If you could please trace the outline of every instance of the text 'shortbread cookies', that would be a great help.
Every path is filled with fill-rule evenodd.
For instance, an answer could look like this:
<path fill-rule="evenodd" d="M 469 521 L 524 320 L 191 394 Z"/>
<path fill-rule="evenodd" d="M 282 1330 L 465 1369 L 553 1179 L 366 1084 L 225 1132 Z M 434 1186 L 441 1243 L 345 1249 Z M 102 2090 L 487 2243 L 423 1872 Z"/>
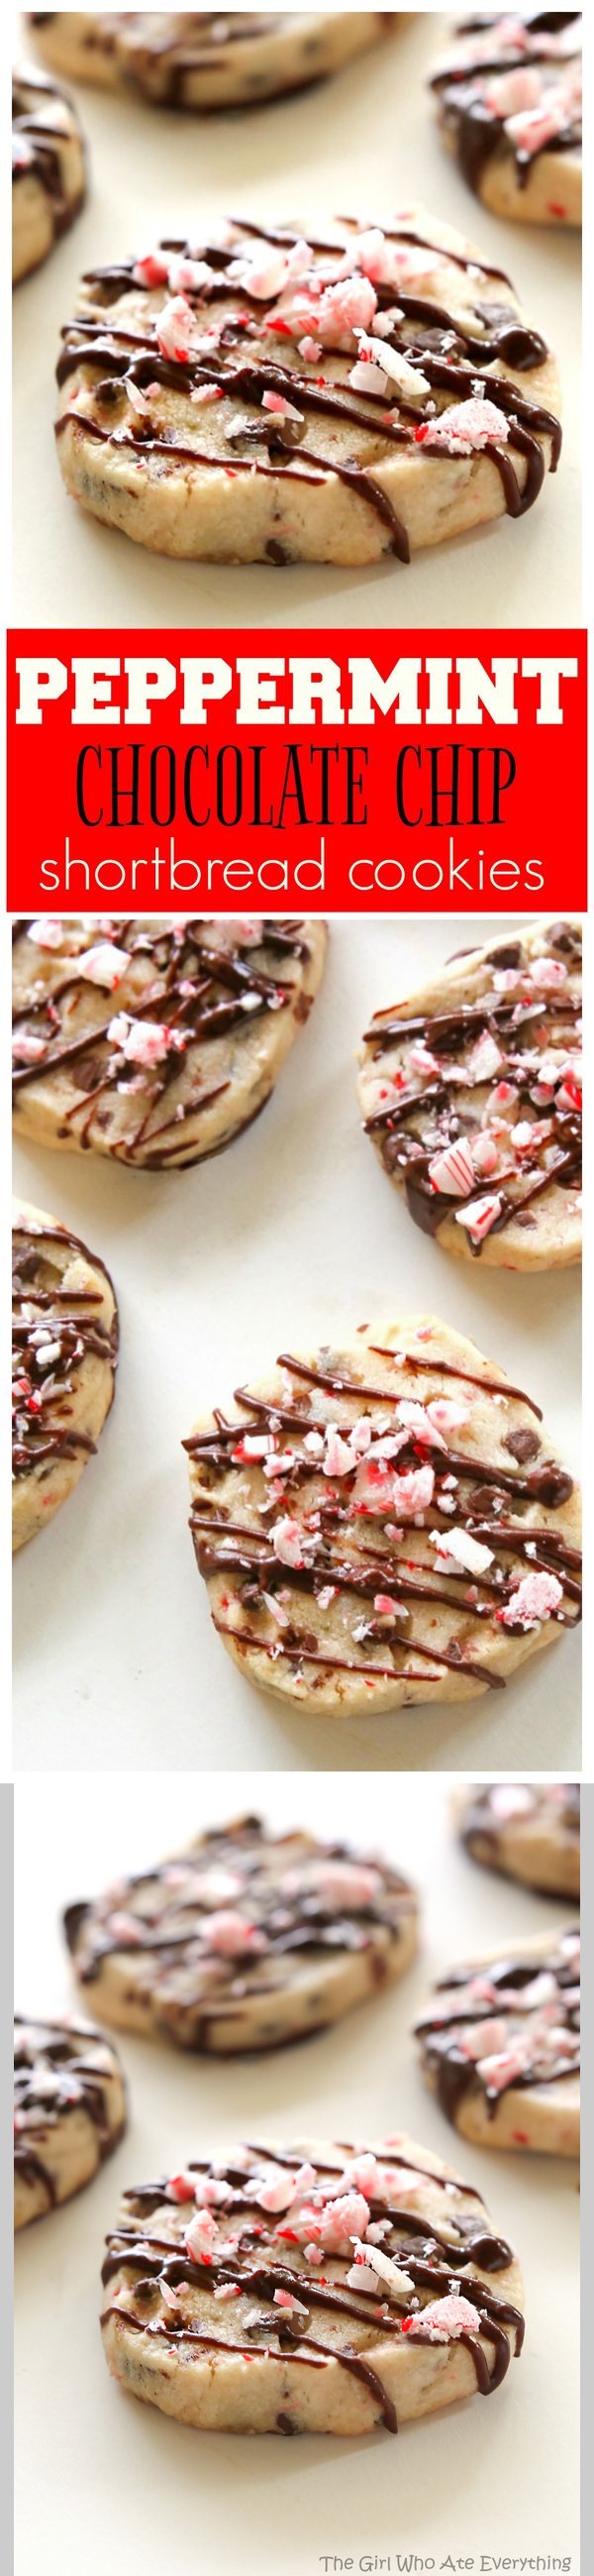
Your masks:
<path fill-rule="evenodd" d="M 523 2341 L 523 2286 L 517 2260 L 506 2240 L 495 2235 L 479 2192 L 401 2133 L 373 2147 L 310 2141 L 241 2145 L 210 2162 L 204 2152 L 176 2174 L 126 2190 L 103 2266 L 102 2334 L 108 2367 L 126 2389 L 190 2426 L 241 2432 L 364 2434 L 378 2426 L 396 2434 L 401 2423 L 467 2397 L 497 2390 Z"/>
<path fill-rule="evenodd" d="M 16 2015 L 14 2037 L 14 2178 L 15 2226 L 17 2230 L 69 2198 L 93 2177 L 105 2157 L 115 2148 L 125 2129 L 126 2111 L 124 2080 L 114 2048 L 97 2030 L 87 2023 L 28 2021 Z"/>
<path fill-rule="evenodd" d="M 18 1549 L 48 1521 L 73 1490 L 96 1447 L 113 1400 L 118 1349 L 118 1314 L 112 1282 L 102 1262 L 64 1225 L 22 1200 L 13 1201 L 12 1240 L 12 1401 L 13 1549 Z"/>
<path fill-rule="evenodd" d="M 227 108 L 254 107 L 310 85 L 334 73 L 390 32 L 395 20 L 386 12 L 255 13 L 247 10 L 221 13 L 30 13 L 29 24 L 44 60 L 75 78 L 112 89 L 127 86 L 155 105 L 209 113 Z"/>
<path fill-rule="evenodd" d="M 86 179 L 84 142 L 74 105 L 54 84 L 41 78 L 29 65 L 12 76 L 12 277 L 15 284 L 43 262 L 55 241 L 70 224 L 84 202 Z"/>
<path fill-rule="evenodd" d="M 203 231 L 197 215 L 189 238 L 153 246 L 87 273 L 62 336 L 56 433 L 60 468 L 69 493 L 100 520 L 158 553 L 186 558 L 279 564 L 306 559 L 359 566 L 389 554 L 405 564 L 412 553 L 507 514 L 517 520 L 532 506 L 561 453 L 557 367 L 544 338 L 523 316 L 512 283 L 496 264 L 481 261 L 463 237 L 418 209 L 407 208 L 386 230 L 347 219 L 305 232 L 233 219 Z"/>
<path fill-rule="evenodd" d="M 366 1130 L 391 1181 L 402 1191 L 415 1222 L 451 1253 L 492 1266 L 525 1271 L 556 1268 L 580 1261 L 582 1240 L 582 1179 L 581 929 L 574 921 L 540 924 L 450 960 L 437 977 L 404 1000 L 376 1013 L 366 1033 L 360 1058 L 359 1092 Z"/>
<path fill-rule="evenodd" d="M 432 1317 L 361 1328 L 352 1343 L 298 1356 L 284 1352 L 264 1383 L 236 1388 L 232 1416 L 220 1408 L 186 1440 L 192 1493 L 191 1526 L 198 1568 L 205 1579 L 213 1623 L 236 1664 L 253 1682 L 315 1713 L 375 1714 L 409 1702 L 464 1701 L 494 1686 L 579 1617 L 580 1503 L 572 1478 L 555 1456 L 537 1406 L 471 1343 Z"/>
<path fill-rule="evenodd" d="M 70 1906 L 64 1921 L 75 1972 L 103 2021 L 153 2036 L 167 2034 L 185 2049 L 220 2054 L 251 2051 L 293 2041 L 333 2022 L 352 2006 L 402 1974 L 417 1945 L 417 1901 L 408 1881 L 381 1859 L 369 1858 L 338 1843 L 323 1845 L 304 1832 L 270 1836 L 257 1818 L 249 1817 L 201 1837 L 162 1865 L 120 1882 L 97 1901 Z"/>
<path fill-rule="evenodd" d="M 435 72 L 432 83 L 445 140 L 457 158 L 466 181 L 495 214 L 548 224 L 580 226 L 582 206 L 582 22 L 580 13 L 539 11 L 524 7 L 516 13 L 486 13 L 460 20 L 447 54 Z"/>
<path fill-rule="evenodd" d="M 93 1149 L 130 1165 L 169 1170 L 198 1161 L 224 1147 L 255 1118 L 272 1092 L 278 1071 L 310 1009 L 324 966 L 326 934 L 322 921 L 291 919 L 144 918 L 116 921 L 88 916 L 18 922 L 13 933 L 13 1098 L 17 1131 L 45 1144 L 77 1150 Z"/>
<path fill-rule="evenodd" d="M 430 2004 L 415 2025 L 425 2076 L 450 2122 L 472 2143 L 510 2149 L 529 2149 L 556 2155 L 578 2156 L 580 2124 L 580 1935 L 573 1927 L 559 1938 L 552 1936 L 510 1943 L 505 1950 L 449 1973 L 436 1987 Z"/>
<path fill-rule="evenodd" d="M 537 1780 L 527 1783 L 512 1780 L 488 1783 L 476 1782 L 455 1794 L 454 1804 L 459 1833 L 473 1859 L 541 1893 L 580 1899 L 580 1792 L 578 1784 L 570 1782 L 550 1783 Z"/>

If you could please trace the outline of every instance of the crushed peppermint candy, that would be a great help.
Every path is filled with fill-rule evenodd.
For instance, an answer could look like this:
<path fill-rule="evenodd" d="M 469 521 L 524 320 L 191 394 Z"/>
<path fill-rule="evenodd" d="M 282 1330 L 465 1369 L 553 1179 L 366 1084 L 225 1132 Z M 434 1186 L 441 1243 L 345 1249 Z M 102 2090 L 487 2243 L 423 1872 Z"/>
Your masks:
<path fill-rule="evenodd" d="M 190 399 L 194 405 L 201 407 L 208 405 L 223 398 L 223 387 L 214 382 L 209 381 L 191 389 Z"/>
<path fill-rule="evenodd" d="M 468 1206 L 455 1211 L 455 1221 L 467 1229 L 474 1243 L 480 1244 L 492 1228 L 503 1211 L 503 1202 L 498 1193 L 471 1201 Z"/>
<path fill-rule="evenodd" d="M 462 1426 L 469 1418 L 470 1406 L 462 1401 L 445 1398 L 430 1399 L 427 1405 L 427 1413 L 433 1427 L 443 1436 L 447 1438 L 450 1432 Z"/>
<path fill-rule="evenodd" d="M 485 449 L 493 442 L 505 443 L 509 436 L 509 423 L 504 413 L 486 397 L 475 395 L 469 399 L 451 406 L 433 420 L 420 424 L 414 434 L 416 441 L 425 444 L 431 449 L 440 449 L 453 455 L 467 456 Z"/>
<path fill-rule="evenodd" d="M 467 1070 L 473 1082 L 491 1081 L 498 1073 L 502 1063 L 502 1054 L 496 1039 L 486 1030 L 477 1040 L 472 1048 L 468 1058 Z"/>
<path fill-rule="evenodd" d="M 538 991 L 556 990 L 568 982 L 567 967 L 563 961 L 547 956 L 534 958 L 528 969 L 529 980 Z"/>
<path fill-rule="evenodd" d="M 493 1562 L 493 1551 L 472 1537 L 469 1532 L 459 1526 L 449 1527 L 444 1534 L 434 1531 L 430 1531 L 430 1543 L 435 1547 L 437 1554 L 451 1559 L 473 1574 L 483 1574 Z"/>
<path fill-rule="evenodd" d="M 412 2332 L 430 2341 L 445 2342 L 456 2339 L 464 2333 L 480 2332 L 481 2322 L 479 2313 L 473 2303 L 461 2296 L 451 2294 L 442 2299 L 429 2303 L 422 2311 L 403 2321 L 403 2332 Z"/>
<path fill-rule="evenodd" d="M 303 1550 L 303 1534 L 297 1521 L 291 1515 L 286 1515 L 271 1526 L 270 1533 L 275 1554 L 284 1563 L 291 1567 L 298 1568 L 302 1567 L 305 1561 Z"/>
<path fill-rule="evenodd" d="M 357 390 L 385 392 L 391 382 L 406 398 L 422 400 L 430 395 L 430 385 L 420 368 L 412 365 L 402 352 L 393 350 L 383 336 L 378 338 L 360 329 L 355 333 L 358 340 L 358 360 L 349 377 L 349 381 Z"/>
<path fill-rule="evenodd" d="M 299 2299 L 282 2288 L 277 2288 L 273 2294 L 273 2303 L 283 2309 L 297 2315 L 305 2317 L 309 2316 L 309 2310 Z"/>
<path fill-rule="evenodd" d="M 268 1946 L 265 1934 L 232 1909 L 220 1909 L 208 1914 L 202 1930 L 209 1950 L 224 1955 L 235 1956 L 264 1951 Z"/>
<path fill-rule="evenodd" d="M 148 253 L 134 263 L 132 271 L 133 281 L 150 290 L 168 282 L 168 262 L 163 256 L 161 251 L 156 250 Z"/>
<path fill-rule="evenodd" d="M 210 2260 L 219 2234 L 217 2221 L 207 2207 L 198 2211 L 184 2234 L 184 2241 L 191 2258 L 198 2263 Z"/>
<path fill-rule="evenodd" d="M 85 950 L 78 961 L 77 968 L 78 975 L 85 981 L 89 981 L 111 990 L 115 989 L 130 966 L 130 958 L 128 952 L 114 943 L 103 941 Z"/>
<path fill-rule="evenodd" d="M 262 396 L 262 407 L 267 411 L 283 419 L 303 424 L 304 414 L 281 394 L 274 391 L 265 391 Z"/>
<path fill-rule="evenodd" d="M 485 104 L 498 117 L 504 120 L 533 107 L 539 102 L 541 91 L 540 73 L 535 66 L 520 66 L 493 78 L 485 92 Z"/>
<path fill-rule="evenodd" d="M 32 1033 L 17 1030 L 13 1035 L 12 1042 L 12 1055 L 17 1063 L 33 1063 L 47 1053 L 47 1041 L 36 1036 Z"/>
<path fill-rule="evenodd" d="M 353 344 L 356 330 L 368 331 L 373 321 L 377 304 L 375 289 L 370 280 L 361 274 L 355 274 L 326 287 L 320 292 L 308 289 L 294 300 L 293 313 L 297 329 L 313 335 L 321 344 L 323 349 L 349 349 Z"/>
<path fill-rule="evenodd" d="M 184 1032 L 156 1022 L 130 1019 L 126 1013 L 120 1012 L 110 1024 L 107 1033 L 109 1042 L 122 1052 L 125 1059 L 139 1064 L 149 1070 L 163 1062 L 171 1051 L 184 1052 L 187 1042 Z"/>
<path fill-rule="evenodd" d="M 195 318 L 186 297 L 181 294 L 167 300 L 155 322 L 155 333 L 158 347 L 162 356 L 178 363 L 187 363 L 190 357 L 195 329 Z"/>
<path fill-rule="evenodd" d="M 557 1577 L 549 1573 L 536 1571 L 522 1577 L 511 1598 L 497 1615 L 505 1627 L 521 1626 L 528 1629 L 538 1625 L 542 1619 L 547 1619 L 556 1611 L 563 1598 L 563 1588 Z"/>
<path fill-rule="evenodd" d="M 429 1177 L 433 1189 L 441 1194 L 461 1195 L 469 1193 L 474 1188 L 475 1174 L 473 1159 L 469 1144 L 465 1138 L 461 1138 L 431 1160 L 429 1167 Z"/>
<path fill-rule="evenodd" d="M 394 2295 L 408 2297 L 413 2294 L 414 2285 L 410 2276 L 379 2248 L 378 2244 L 374 2245 L 371 2279 L 375 2289 L 382 2280 L 391 2289 Z M 368 2267 L 369 2261 L 368 2247 L 358 2238 L 354 2238 L 356 2261 L 353 2272 L 348 2275 L 349 2282 L 358 2285 L 358 2277 L 362 2266 Z"/>
<path fill-rule="evenodd" d="M 66 935 L 64 925 L 61 921 L 44 915 L 29 924 L 26 935 L 36 946 L 48 951 L 59 950 L 65 943 Z"/>

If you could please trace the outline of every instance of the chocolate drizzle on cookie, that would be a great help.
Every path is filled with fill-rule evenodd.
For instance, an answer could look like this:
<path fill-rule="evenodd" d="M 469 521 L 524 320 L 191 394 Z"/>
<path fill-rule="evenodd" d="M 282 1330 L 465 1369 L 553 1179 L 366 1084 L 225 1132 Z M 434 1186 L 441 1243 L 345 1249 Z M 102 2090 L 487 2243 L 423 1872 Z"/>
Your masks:
<path fill-rule="evenodd" d="M 31 2022 L 15 2014 L 14 2075 L 14 2177 L 32 2188 L 42 2183 L 49 2208 L 58 2198 L 55 2175 L 48 2155 L 63 2119 L 83 2111 L 95 2130 L 98 2164 L 110 2154 L 123 2134 L 125 2120 L 114 2125 L 109 2116 L 109 2094 L 115 2078 L 121 2082 L 120 2068 L 112 2050 L 98 2032 L 85 2025 Z"/>
<path fill-rule="evenodd" d="M 57 238 L 68 228 L 83 204 L 86 193 L 84 175 L 84 142 L 71 103 L 54 84 L 44 79 L 28 65 L 25 73 L 12 75 L 12 185 L 18 189 L 21 182 L 34 176 L 44 192 L 51 210 L 53 237 Z M 70 193 L 65 180 L 65 150 L 75 139 L 83 161 L 83 179 L 80 187 Z M 56 121 L 49 111 L 56 104 L 64 109 L 63 123 Z"/>
<path fill-rule="evenodd" d="M 76 1379 L 86 1359 L 92 1354 L 112 1371 L 111 1404 L 118 1353 L 117 1307 L 110 1325 L 102 1318 L 102 1281 L 113 1295 L 112 1281 L 102 1262 L 65 1226 L 52 1227 L 43 1220 L 17 1219 L 13 1225 L 12 1320 L 12 1466 L 13 1480 L 33 1475 L 42 1480 L 60 1460 L 95 1451 L 96 1442 L 73 1422 Z M 64 1284 L 63 1254 L 81 1255 L 100 1278 L 77 1290 Z"/>
<path fill-rule="evenodd" d="M 66 1935 L 79 1981 L 84 1987 L 101 1978 L 105 1963 L 113 1956 L 130 1965 L 130 2002 L 145 2001 L 148 2014 L 184 2047 L 200 2053 L 216 2048 L 227 2021 L 237 2052 L 279 2043 L 284 2034 L 278 2022 L 269 2033 L 257 2020 L 258 1999 L 277 1994 L 280 2008 L 291 1990 L 292 1971 L 311 1966 L 311 1995 L 305 1997 L 305 2016 L 299 2015 L 295 2038 L 318 2026 L 327 2008 L 326 1989 L 320 1989 L 320 1968 L 349 1954 L 369 1953 L 372 1982 L 382 1983 L 416 1903 L 411 1889 L 399 1872 L 338 1842 L 323 1844 L 296 1833 L 271 1837 L 258 1817 L 249 1816 L 209 1833 L 160 1866 L 122 1881 L 101 1901 L 69 1907 L 65 1916 Z M 253 2040 L 250 2036 L 250 2005 L 257 2009 Z"/>
<path fill-rule="evenodd" d="M 524 11 L 519 17 L 495 13 L 461 21 L 455 31 L 462 41 L 458 60 L 454 51 L 432 80 L 446 132 L 453 138 L 460 166 L 467 183 L 479 196 L 485 173 L 492 164 L 513 160 L 518 188 L 523 189 L 539 156 L 582 152 L 581 70 L 582 44 L 580 13 Z M 532 141 L 529 114 L 540 109 L 542 130 Z M 565 209 L 552 204 L 548 213 L 562 217 Z M 513 76 L 518 73 L 519 82 L 515 107 Z M 550 130 L 546 130 L 547 109 L 551 107 Z M 473 59 L 472 36 L 477 44 Z"/>
<path fill-rule="evenodd" d="M 193 1496 L 190 1524 L 199 1571 L 214 1590 L 211 1604 L 215 1625 L 237 1656 L 265 1657 L 273 1684 L 276 1666 L 310 1690 L 340 1674 L 365 1676 L 372 1694 L 378 1679 L 429 1686 L 446 1673 L 502 1688 L 496 1646 L 540 1626 L 540 1612 L 567 1627 L 580 1615 L 580 1555 L 553 1516 L 572 1497 L 572 1480 L 537 1439 L 538 1463 L 516 1466 L 506 1446 L 507 1403 L 530 1401 L 488 1374 L 482 1380 L 429 1355 L 431 1333 L 423 1335 L 417 1386 L 415 1351 L 383 1349 L 380 1356 L 394 1366 L 394 1384 L 328 1351 L 315 1365 L 283 1352 L 277 1396 L 236 1388 L 239 1421 L 215 1410 L 212 1429 L 187 1438 Z M 450 1395 L 450 1380 L 459 1382 L 466 1445 L 457 1444 L 446 1406 L 447 1437 L 439 1427 L 442 1394 Z M 484 1405 L 473 1437 L 473 1387 L 486 1398 L 493 1429 L 485 1429 Z M 539 1578 L 524 1607 L 526 1578 Z"/>
<path fill-rule="evenodd" d="M 345 221 L 334 243 L 238 223 L 217 243 L 163 242 L 155 256 L 162 276 L 186 275 L 182 298 L 189 318 L 178 346 L 161 328 L 167 285 L 142 322 L 142 301 L 154 288 L 154 261 L 128 261 L 87 273 L 88 305 L 65 328 L 56 377 L 61 388 L 77 377 L 77 392 L 56 422 L 57 434 L 100 440 L 149 474 L 153 458 L 234 476 L 238 473 L 309 484 L 335 476 L 382 521 L 388 548 L 404 563 L 411 557 L 408 531 L 375 469 L 386 467 L 395 448 L 430 461 L 470 451 L 431 443 L 436 414 L 465 401 L 488 400 L 501 415 L 501 435 L 477 440 L 502 484 L 506 512 L 518 518 L 531 506 L 542 485 L 547 455 L 553 472 L 560 454 L 561 432 L 557 417 L 512 378 L 527 377 L 547 360 L 546 344 L 505 298 L 506 279 L 460 251 L 452 253 L 452 264 L 476 283 L 477 301 L 453 310 L 434 285 L 419 294 L 398 281 L 399 254 L 425 247 L 425 236 L 406 224 L 383 235 L 384 245 L 394 244 L 394 279 L 377 283 L 372 300 L 386 353 L 406 362 L 405 390 L 386 375 L 387 393 L 352 393 L 348 376 L 360 351 L 353 327 L 343 321 L 315 361 L 316 297 L 344 276 L 345 257 L 351 259 L 354 284 L 370 291 L 365 269 L 357 270 L 357 240 L 383 239 Z M 278 279 L 279 253 L 298 261 L 301 248 L 304 262 L 294 288 L 300 319 L 291 318 L 291 295 Z M 213 404 L 214 444 L 192 437 L 191 400 Z M 156 402 L 164 390 L 185 400 L 180 430 L 157 415 Z M 255 237 L 271 257 L 270 288 L 249 267 Z M 434 266 L 447 277 L 448 249 L 435 245 Z M 352 432 L 353 453 L 345 452 L 344 433 Z M 86 388 L 86 370 L 99 380 Z"/>
<path fill-rule="evenodd" d="M 480 2095 L 490 2120 L 495 2118 L 498 2104 L 508 2091 L 539 2089 L 575 2076 L 579 2072 L 580 1986 L 580 1935 L 573 1929 L 562 1936 L 558 1946 L 542 1958 L 508 1954 L 475 1970 L 463 1967 L 438 1983 L 434 2004 L 414 2025 L 425 2063 L 435 2085 L 441 2107 L 454 2125 L 466 2096 Z"/>
<path fill-rule="evenodd" d="M 432 1235 L 468 1207 L 465 1241 L 476 1259 L 486 1238 L 518 1226 L 530 1231 L 541 1199 L 546 1213 L 550 1191 L 580 1190 L 582 1170 L 581 999 L 581 934 L 576 924 L 557 922 L 526 944 L 519 940 L 490 948 L 484 959 L 483 988 L 467 997 L 463 959 L 458 987 L 433 1011 L 411 1015 L 407 1004 L 377 1015 L 366 1032 L 362 1094 L 372 1103 L 364 1123 L 388 1174 L 404 1188 L 409 1210 L 421 1230 Z M 472 987 L 473 959 L 467 970 Z"/>
<path fill-rule="evenodd" d="M 200 916 L 192 920 L 88 922 L 69 953 L 70 924 L 64 921 L 64 953 L 53 958 L 45 987 L 35 977 L 35 942 L 31 952 L 31 988 L 13 1014 L 14 1096 L 56 1074 L 72 1088 L 72 1102 L 63 1111 L 61 1134 L 67 1137 L 69 1128 L 82 1148 L 98 1143 L 116 1160 L 156 1169 L 203 1158 L 199 1151 L 187 1156 L 186 1125 L 229 1093 L 230 1135 L 238 1131 L 232 1116 L 232 1081 L 229 1069 L 209 1080 L 192 1055 L 231 1035 L 239 1047 L 255 1025 L 290 1009 L 297 1020 L 307 1019 L 310 997 L 300 989 L 299 969 L 310 961 L 305 922 L 297 919 L 263 918 L 254 944 L 253 925 L 224 925 L 236 934 L 219 940 L 216 923 Z M 98 937 L 117 942 L 121 972 L 96 1019 L 97 983 L 85 979 L 85 958 Z M 35 923 L 20 922 L 16 944 L 35 931 Z M 195 1066 L 196 1082 L 184 1083 L 184 1069 Z M 135 1046 L 135 1024 L 141 1023 L 141 1037 Z M 120 1131 L 125 1104 L 125 1133 Z"/>
<path fill-rule="evenodd" d="M 400 2155 L 397 2138 L 380 2150 L 330 2149 L 328 2161 L 296 2151 L 243 2147 L 227 2161 L 192 2160 L 182 2176 L 129 2190 L 124 2196 L 124 2222 L 108 2239 L 101 2280 L 108 2290 L 118 2285 L 100 2320 L 163 2341 L 174 2351 L 239 2354 L 250 2363 L 260 2357 L 300 2369 L 336 2365 L 362 2380 L 373 2400 L 373 2419 L 398 2432 L 396 2409 L 374 2360 L 386 2343 L 432 2339 L 435 2302 L 455 2302 L 437 2328 L 442 2344 L 459 2335 L 472 2357 L 478 2393 L 489 2395 L 505 2377 L 513 2344 L 519 2354 L 525 2329 L 521 2311 L 473 2268 L 489 2275 L 508 2269 L 513 2259 L 510 2245 L 491 2234 L 478 2194 L 479 2214 L 461 2207 L 457 2196 L 468 2190 L 449 2176 L 443 2225 L 400 2204 L 396 2187 L 412 2170 L 416 2189 L 439 2190 L 445 2178 Z M 368 2270 L 360 2294 L 352 2281 L 353 2237 L 370 2223 L 375 2235 L 364 2248 Z M 399 2288 L 378 2277 L 375 2291 L 368 2286 L 375 2243 L 407 2280 Z M 333 2341 L 321 2334 L 317 2319 L 333 2319 Z M 455 2313 L 461 2296 L 470 2303 L 469 2318 Z M 209 2243 L 202 2248 L 200 2238 L 205 2209 Z M 208 2206 L 212 2193 L 216 2225 L 209 2225 Z M 351 2215 L 344 2194 L 357 2193 Z M 200 2307 L 188 2300 L 187 2292 L 199 2293 Z M 192 2224 L 194 2189 L 199 2214 Z M 288 2430 L 299 2429 L 289 2414 Z M 432 2314 L 423 2328 L 424 2308 Z"/>
<path fill-rule="evenodd" d="M 311 86 L 340 65 L 327 55 L 326 26 L 309 15 L 236 12 L 223 13 L 168 13 L 157 18 L 140 12 L 100 14 L 87 22 L 88 32 L 76 31 L 78 51 L 115 58 L 120 79 L 159 106 L 175 112 L 198 106 L 201 113 L 229 107 L 245 109 Z M 364 41 L 370 43 L 387 33 L 391 24 L 390 13 L 369 13 L 369 32 Z M 230 69 L 229 98 L 221 90 L 209 99 L 208 82 Z M 55 13 L 29 13 L 29 25 L 42 31 L 54 21 Z M 233 58 L 242 46 L 256 48 L 248 65 L 235 67 Z M 200 77 L 200 99 L 192 95 L 192 80 Z M 280 51 L 274 50 L 280 35 Z"/>

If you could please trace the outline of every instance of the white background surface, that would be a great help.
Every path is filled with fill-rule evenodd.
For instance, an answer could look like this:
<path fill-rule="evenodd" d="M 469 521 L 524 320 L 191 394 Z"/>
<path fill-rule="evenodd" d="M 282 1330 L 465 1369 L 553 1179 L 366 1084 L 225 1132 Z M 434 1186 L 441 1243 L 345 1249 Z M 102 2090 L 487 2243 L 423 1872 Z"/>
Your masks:
<path fill-rule="evenodd" d="M 425 84 L 456 13 L 412 12 L 387 45 L 359 58 L 332 82 L 249 114 L 200 118 L 151 109 L 149 104 L 79 86 L 76 93 L 92 156 L 87 208 L 42 269 L 15 292 L 14 453 L 15 467 L 13 623 L 42 625 L 353 625 L 553 625 L 579 623 L 581 612 L 579 460 L 580 358 L 580 236 L 497 219 L 483 210 L 440 141 Z M 320 566 L 222 568 L 158 560 L 120 534 L 104 529 L 65 495 L 54 453 L 55 367 L 61 327 L 72 315 L 83 270 L 142 251 L 163 234 L 198 234 L 225 213 L 308 222 L 343 211 L 386 222 L 397 208 L 417 202 L 468 236 L 476 251 L 512 274 L 529 319 L 558 354 L 566 439 L 560 471 L 523 522 L 498 521 L 488 529 L 420 555 L 407 572 L 390 558 L 366 572 Z"/>
<path fill-rule="evenodd" d="M 381 1820 L 373 1781 L 265 1782 L 267 1820 L 282 1829 L 298 1821 L 384 1849 L 417 1880 L 425 1913 L 422 1956 L 400 1985 L 313 2041 L 267 2058 L 219 2066 L 128 2037 L 121 2046 L 132 2095 L 129 2136 L 85 2193 L 20 2235 L 16 2243 L 18 2566 L 26 2572 L 43 2562 L 44 2576 L 168 2575 L 235 2576 L 318 2576 L 325 2551 L 396 2570 L 408 2548 L 442 2564 L 448 2553 L 481 2567 L 481 2552 L 564 2563 L 577 2544 L 577 2181 L 574 2163 L 471 2149 L 449 2128 L 421 2079 L 408 2030 L 430 1982 L 454 1961 L 527 1934 L 555 1931 L 568 1919 L 564 1906 L 539 1899 L 473 1865 L 452 1839 L 443 1782 L 382 1783 Z M 399 2129 L 438 2153 L 483 2192 L 495 2225 L 516 2245 L 525 2275 L 527 2322 L 525 2353 L 491 2401 L 478 2398 L 390 2436 L 375 2433 L 357 2443 L 319 2437 L 294 2442 L 194 2434 L 123 2394 L 107 2374 L 97 2324 L 102 2237 L 115 2224 L 120 2188 L 244 2135 L 377 2137 Z M 95 1891 L 122 1870 L 144 1866 L 229 1812 L 229 1783 L 215 1776 L 206 1789 L 182 1776 L 117 1784 L 96 1780 L 91 1803 L 83 1783 L 19 1782 L 15 1788 L 18 2008 L 32 2014 L 76 2009 L 56 1920 L 63 1902 Z M 233 1783 L 233 1812 L 254 1799 L 249 1775 Z"/>
<path fill-rule="evenodd" d="M 456 1261 L 417 1229 L 361 1131 L 355 1087 L 355 1055 L 370 1013 L 412 990 L 452 952 L 482 935 L 474 920 L 359 918 L 332 924 L 327 970 L 307 1028 L 298 1038 L 263 1117 L 220 1157 L 179 1175 L 128 1171 L 105 1160 L 17 1144 L 15 1166 L 18 1193 L 72 1226 L 113 1272 L 121 1309 L 121 1355 L 115 1408 L 75 1496 L 15 1561 L 15 1755 L 18 1768 L 123 1769 L 236 1766 L 327 1769 L 579 1767 L 579 1638 L 566 1636 L 511 1678 L 504 1693 L 488 1693 L 458 1709 L 450 1704 L 361 1719 L 308 1716 L 258 1692 L 235 1668 L 213 1630 L 187 1527 L 188 1485 L 181 1441 L 196 1419 L 264 1372 L 281 1349 L 314 1347 L 368 1321 L 434 1311 L 469 1336 L 542 1406 L 552 1440 L 579 1474 L 580 1272 L 518 1276 Z M 483 925 L 485 938 L 509 927 L 501 916 Z"/>

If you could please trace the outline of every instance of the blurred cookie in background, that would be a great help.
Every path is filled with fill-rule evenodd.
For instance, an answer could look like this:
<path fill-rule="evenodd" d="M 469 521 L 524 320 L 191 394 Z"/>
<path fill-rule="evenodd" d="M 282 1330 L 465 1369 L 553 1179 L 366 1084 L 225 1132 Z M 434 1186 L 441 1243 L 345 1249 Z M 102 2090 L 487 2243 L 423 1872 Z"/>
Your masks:
<path fill-rule="evenodd" d="M 575 1782 L 549 1783 L 538 1781 L 527 1783 L 513 1782 L 471 1783 L 454 1792 L 453 1807 L 460 1837 L 474 1860 L 541 1893 L 580 1898 L 580 1788 Z"/>

